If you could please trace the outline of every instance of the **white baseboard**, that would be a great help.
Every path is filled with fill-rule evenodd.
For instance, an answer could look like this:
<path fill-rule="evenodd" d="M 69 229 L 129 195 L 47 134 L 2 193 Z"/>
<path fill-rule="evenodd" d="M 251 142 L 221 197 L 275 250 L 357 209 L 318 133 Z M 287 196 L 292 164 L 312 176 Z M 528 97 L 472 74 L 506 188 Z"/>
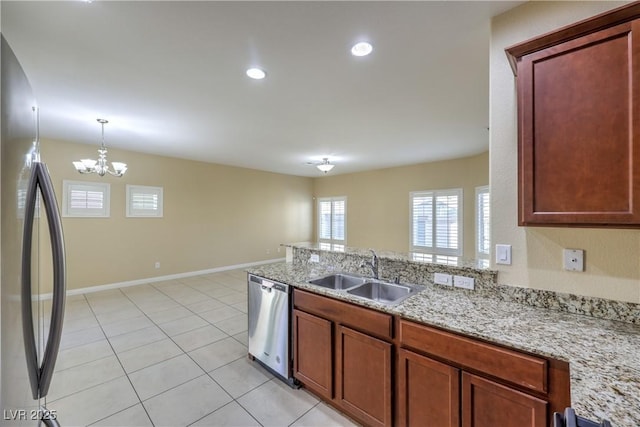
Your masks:
<path fill-rule="evenodd" d="M 83 294 L 97 292 L 107 290 L 133 286 L 144 284 L 177 279 L 206 274 L 215 273 L 272 263 L 285 261 L 285 258 L 279 258 L 268 260 L 225 266 L 202 270 L 147 278 L 108 284 L 75 289 L 66 291 L 67 296 Z M 40 294 L 40 300 L 52 299 L 52 293 Z"/>

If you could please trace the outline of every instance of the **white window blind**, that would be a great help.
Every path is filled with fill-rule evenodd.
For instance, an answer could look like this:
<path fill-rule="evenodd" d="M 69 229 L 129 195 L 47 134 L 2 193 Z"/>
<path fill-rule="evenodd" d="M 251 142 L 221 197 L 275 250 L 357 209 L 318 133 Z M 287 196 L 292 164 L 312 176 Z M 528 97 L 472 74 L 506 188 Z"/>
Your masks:
<path fill-rule="evenodd" d="M 109 217 L 110 213 L 110 184 L 104 183 L 93 183 L 63 180 L 63 216 L 68 217 Z"/>
<path fill-rule="evenodd" d="M 346 197 L 337 197 L 333 198 L 318 198 L 318 241 L 326 243 L 333 243 L 344 244 L 346 240 Z"/>
<path fill-rule="evenodd" d="M 410 193 L 411 205 L 411 251 L 448 255 L 462 255 L 462 189 L 449 189 L 447 190 L 439 190 Z"/>
<path fill-rule="evenodd" d="M 158 187 L 131 185 L 126 185 L 126 192 L 127 201 L 126 210 L 126 217 L 163 217 L 163 187 Z"/>
<path fill-rule="evenodd" d="M 477 258 L 488 258 L 490 254 L 490 192 L 488 186 L 476 187 L 476 252 Z"/>

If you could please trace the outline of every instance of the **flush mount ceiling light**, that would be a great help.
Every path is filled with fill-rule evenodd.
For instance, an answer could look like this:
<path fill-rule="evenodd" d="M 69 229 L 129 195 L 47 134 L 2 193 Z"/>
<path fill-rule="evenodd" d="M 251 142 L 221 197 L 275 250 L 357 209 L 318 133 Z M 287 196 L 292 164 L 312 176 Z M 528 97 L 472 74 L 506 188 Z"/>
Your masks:
<path fill-rule="evenodd" d="M 329 158 L 323 158 L 323 162 L 315 166 L 321 171 L 325 173 L 325 174 L 333 169 L 335 165 L 331 164 L 328 159 Z"/>
<path fill-rule="evenodd" d="M 356 43 L 351 49 L 351 52 L 353 56 L 359 56 L 357 57 L 365 56 L 369 55 L 372 51 L 373 47 L 370 43 L 366 42 L 358 42 L 360 43 Z"/>
<path fill-rule="evenodd" d="M 246 70 L 246 74 L 247 76 L 253 79 L 260 80 L 265 78 L 267 73 L 263 70 L 259 68 L 250 68 Z"/>
<path fill-rule="evenodd" d="M 111 165 L 113 170 L 109 169 L 107 162 L 107 150 L 104 141 L 104 125 L 109 122 L 107 120 L 98 118 L 97 121 L 101 124 L 102 130 L 102 140 L 100 148 L 98 150 L 98 160 L 88 159 L 82 159 L 79 161 L 74 161 L 73 164 L 77 171 L 82 174 L 96 173 L 100 176 L 103 176 L 108 173 L 117 177 L 122 177 L 127 169 L 127 164 L 120 162 L 112 162 Z"/>

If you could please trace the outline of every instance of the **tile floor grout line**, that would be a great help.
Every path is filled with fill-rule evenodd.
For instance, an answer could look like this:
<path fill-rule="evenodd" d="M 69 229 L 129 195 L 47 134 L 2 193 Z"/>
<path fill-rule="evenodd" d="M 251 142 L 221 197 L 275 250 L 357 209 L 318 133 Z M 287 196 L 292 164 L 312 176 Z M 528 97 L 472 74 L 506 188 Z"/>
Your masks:
<path fill-rule="evenodd" d="M 201 378 L 205 375 L 217 385 L 231 400 L 218 408 L 194 421 L 190 421 L 190 425 L 194 424 L 235 402 L 241 411 L 246 414 L 259 425 L 263 425 L 249 409 L 244 407 L 239 401 L 243 397 L 268 383 L 280 380 L 267 371 L 265 375 L 268 375 L 266 381 L 254 386 L 237 397 L 233 397 L 213 376 L 215 372 L 239 361 L 246 357 L 246 354 L 233 360 L 216 367 L 210 371 L 206 371 L 189 353 L 226 339 L 231 338 L 247 351 L 246 336 L 243 340 L 242 334 L 247 335 L 249 331 L 245 330 L 233 334 L 221 329 L 213 323 L 205 319 L 188 306 L 195 304 L 201 301 L 186 304 L 173 298 L 169 293 L 157 288 L 152 284 L 147 284 L 149 291 L 160 294 L 169 301 L 177 305 L 173 309 L 183 308 L 199 318 L 203 319 L 206 323 L 205 325 L 188 330 L 175 335 L 171 336 L 159 326 L 160 324 L 153 320 L 148 313 L 141 309 L 136 300 L 144 302 L 144 296 L 133 298 L 121 289 L 118 289 L 116 295 L 124 296 L 135 308 L 141 312 L 140 317 L 145 316 L 153 325 L 146 328 L 154 327 L 161 331 L 162 340 L 167 338 L 180 349 L 178 354 L 163 360 L 141 368 L 131 372 L 126 371 L 119 355 L 112 344 L 110 339 L 131 333 L 143 331 L 145 328 L 138 329 L 111 337 L 107 337 L 104 330 L 103 325 L 97 317 L 95 308 L 86 296 L 83 296 L 83 300 L 87 305 L 90 311 L 96 319 L 102 335 L 101 339 L 106 339 L 112 351 L 119 363 L 136 395 L 138 402 L 134 405 L 127 407 L 97 421 L 92 421 L 92 423 L 97 423 L 105 419 L 130 409 L 139 404 L 143 409 L 149 422 L 154 425 L 149 413 L 144 403 L 160 395 L 183 385 L 196 379 Z M 133 374 L 142 370 L 179 357 L 185 354 L 203 373 L 189 380 L 184 381 L 179 384 L 152 396 L 146 397 L 143 402 L 130 377 Z M 238 291 L 238 288 L 246 286 L 246 272 L 242 274 L 243 278 L 238 278 L 226 271 L 223 276 L 213 275 L 203 276 L 203 279 L 197 283 L 191 283 L 179 281 L 173 282 L 186 289 L 192 290 L 204 295 L 206 300 L 212 300 L 222 304 L 220 308 L 228 307 L 238 311 L 238 315 L 230 318 L 248 314 L 237 307 L 233 307 L 233 303 L 239 305 L 244 302 L 228 303 L 220 300 L 213 296 L 199 290 L 193 287 L 194 285 L 212 283 L 227 288 L 231 291 L 238 294 L 243 294 L 244 298 L 248 298 L 248 294 Z M 179 336 L 199 329 L 203 329 L 212 326 L 222 333 L 223 337 L 198 347 L 192 349 L 187 352 L 173 339 Z M 318 401 L 297 418 L 287 425 L 291 425 L 297 422 L 315 408 L 319 407 L 321 401 Z M 160 341 L 159 340 L 126 349 L 122 353 L 142 347 Z M 94 294 L 92 296 L 96 307 L 100 307 L 100 299 Z M 82 345 L 89 344 L 98 340 L 87 343 L 83 343 L 69 348 L 74 348 Z M 165 286 L 172 286 L 171 282 L 166 282 Z M 228 286 L 220 282 L 230 283 L 234 284 Z M 244 386 L 252 384 L 247 382 Z M 174 321 L 182 319 L 182 318 L 171 320 Z M 228 319 L 223 319 L 218 322 L 224 321 Z M 188 301 L 188 296 L 184 299 Z M 233 327 L 228 329 L 233 331 Z M 170 308 L 159 312 L 172 309 Z M 203 313 L 205 313 L 212 310 L 208 310 Z M 84 363 L 76 366 L 82 366 Z M 153 306 L 149 305 L 148 309 Z"/>
<path fill-rule="evenodd" d="M 222 367 L 234 362 L 240 359 L 236 359 L 231 362 L 229 362 L 226 364 L 220 366 L 209 372 L 205 369 L 187 352 L 182 349 L 183 348 L 179 346 L 179 344 L 174 341 L 172 337 L 168 335 L 165 331 L 160 328 L 165 335 L 182 351 L 184 355 L 185 355 L 197 366 L 203 371 L 203 375 L 198 376 L 195 378 L 189 380 L 184 383 L 180 384 L 181 385 L 185 384 L 204 375 L 208 376 L 215 384 L 219 386 L 221 390 L 222 390 L 228 395 L 231 400 L 231 401 L 235 401 L 234 397 L 217 381 L 210 375 L 210 372 L 212 372 L 216 369 L 222 368 Z M 157 396 L 167 392 L 179 386 L 175 386 L 156 395 Z M 220 407 L 208 414 L 206 416 L 210 415 L 221 408 L 222 407 Z M 227 335 L 227 337 L 232 339 L 234 338 L 229 335 L 225 333 L 227 332 L 221 331 Z M 185 305 L 179 302 L 174 300 L 177 303 L 186 308 Z M 146 408 L 142 400 L 141 401 L 142 405 L 146 412 Z M 137 394 L 139 399 L 140 398 L 137 391 L 136 389 L 136 396 Z M 227 338 L 221 338 L 223 339 L 215 341 L 220 341 Z M 172 299 L 171 296 L 167 295 L 168 297 Z M 206 296 L 209 298 L 213 298 L 214 297 Z M 132 387 L 135 389 L 135 385 L 134 387 L 132 383 Z M 151 418 L 147 412 L 150 420 Z M 149 398 L 150 399 L 145 399 L 145 401 L 151 399 Z M 206 346 L 207 345 L 200 347 L 201 348 Z M 153 322 L 152 318 L 150 320 Z M 136 303 L 132 301 L 134 304 Z M 202 319 L 205 320 L 206 322 L 206 319 Z M 215 328 L 215 325 L 211 325 L 214 326 Z M 193 422 L 197 422 L 197 419 L 196 421 Z M 188 332 L 190 331 L 185 331 Z"/>
<path fill-rule="evenodd" d="M 107 341 L 112 350 L 126 377 L 137 398 L 139 403 L 145 412 L 152 426 L 156 426 L 155 425 L 142 401 L 139 394 L 129 376 L 121 360 L 107 336 Z M 91 311 L 95 316 L 95 312 L 93 308 L 89 303 Z M 125 297 L 131 301 L 125 293 L 120 290 L 120 291 Z M 114 414 L 108 415 L 110 416 L 116 415 Z M 100 325 L 101 330 L 103 325 Z M 104 335 L 104 329 L 103 332 Z"/>
<path fill-rule="evenodd" d="M 92 426 L 110 417 L 121 413 L 134 407 L 138 405 L 141 405 L 142 407 L 142 403 L 140 402 L 135 404 L 121 410 L 117 412 L 102 418 L 87 425 L 87 427 Z M 153 422 L 151 420 L 152 424 L 153 426 Z"/>

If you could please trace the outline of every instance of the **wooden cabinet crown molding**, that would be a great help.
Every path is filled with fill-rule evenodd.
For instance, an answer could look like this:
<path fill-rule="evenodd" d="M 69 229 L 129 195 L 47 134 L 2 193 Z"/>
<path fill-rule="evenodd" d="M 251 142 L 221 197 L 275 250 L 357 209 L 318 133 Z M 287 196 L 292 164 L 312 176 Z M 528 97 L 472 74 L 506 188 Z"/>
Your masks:
<path fill-rule="evenodd" d="M 576 38 L 620 24 L 640 18 L 640 1 L 637 1 L 620 7 L 563 27 L 528 40 L 506 48 L 505 51 L 513 72 L 517 77 L 517 62 L 524 56 L 529 54 L 555 45 Z"/>

